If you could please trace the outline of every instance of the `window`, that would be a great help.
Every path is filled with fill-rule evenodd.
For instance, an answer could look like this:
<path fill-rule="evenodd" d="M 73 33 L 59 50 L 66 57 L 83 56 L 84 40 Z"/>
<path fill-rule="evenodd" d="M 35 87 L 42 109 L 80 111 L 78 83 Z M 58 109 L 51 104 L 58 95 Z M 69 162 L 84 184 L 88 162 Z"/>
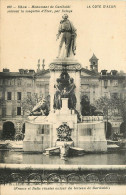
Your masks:
<path fill-rule="evenodd" d="M 113 82 L 113 86 L 116 87 L 118 86 L 118 80 L 114 80 Z"/>
<path fill-rule="evenodd" d="M 31 87 L 33 85 L 31 83 L 27 83 L 27 87 Z"/>
<path fill-rule="evenodd" d="M 31 98 L 31 92 L 27 92 L 27 97 L 30 98 Z"/>
<path fill-rule="evenodd" d="M 8 80 L 9 84 L 8 82 L 8 85 L 14 85 L 14 79 Z"/>
<path fill-rule="evenodd" d="M 90 92 L 84 92 L 84 95 L 86 95 L 90 101 Z"/>
<path fill-rule="evenodd" d="M 0 91 L 0 98 L 2 101 L 2 91 Z"/>
<path fill-rule="evenodd" d="M 44 134 L 44 125 L 41 130 L 41 134 Z"/>
<path fill-rule="evenodd" d="M 5 117 L 6 115 L 6 108 L 4 107 L 2 107 L 2 117 Z"/>
<path fill-rule="evenodd" d="M 17 81 L 17 85 L 20 86 L 21 86 L 21 79 L 18 79 Z"/>
<path fill-rule="evenodd" d="M 107 97 L 108 97 L 108 92 L 104 92 L 104 96 Z"/>
<path fill-rule="evenodd" d="M 92 135 L 92 130 L 93 129 L 89 128 L 87 130 L 87 135 L 90 136 Z"/>
<path fill-rule="evenodd" d="M 37 101 L 38 98 L 38 93 L 34 93 L 34 96 Z"/>
<path fill-rule="evenodd" d="M 108 80 L 104 80 L 104 87 L 107 88 L 108 84 Z"/>
<path fill-rule="evenodd" d="M 95 93 L 95 86 L 93 86 L 93 93 Z"/>
<path fill-rule="evenodd" d="M 4 82 L 5 85 L 8 85 L 8 79 L 5 79 Z"/>
<path fill-rule="evenodd" d="M 119 95 L 118 93 L 113 93 L 112 92 L 111 97 L 116 99 L 117 97 L 118 99 Z"/>
<path fill-rule="evenodd" d="M 12 93 L 11 92 L 7 92 L 7 100 L 11 100 L 12 98 Z"/>
<path fill-rule="evenodd" d="M 0 80 L 0 85 L 4 84 L 3 83 L 3 80 L 1 78 Z"/>
<path fill-rule="evenodd" d="M 21 115 L 21 107 L 17 107 L 17 115 Z"/>
<path fill-rule="evenodd" d="M 21 92 L 17 92 L 17 100 L 21 100 Z"/>

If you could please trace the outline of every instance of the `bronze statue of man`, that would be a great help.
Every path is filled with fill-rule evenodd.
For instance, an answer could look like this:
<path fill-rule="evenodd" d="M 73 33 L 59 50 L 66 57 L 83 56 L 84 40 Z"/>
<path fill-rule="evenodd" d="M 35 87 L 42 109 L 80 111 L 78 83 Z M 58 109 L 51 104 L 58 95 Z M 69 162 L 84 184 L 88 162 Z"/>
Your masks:
<path fill-rule="evenodd" d="M 65 56 L 63 57 L 70 57 L 72 54 L 72 52 L 75 56 L 76 44 L 76 30 L 73 25 L 68 19 L 68 15 L 66 14 L 65 14 L 61 17 L 64 19 L 60 21 L 60 24 L 57 36 L 57 38 L 58 40 L 61 34 L 61 38 L 59 48 L 57 59 L 58 58 L 60 57 L 61 50 L 64 43 L 65 45 Z"/>

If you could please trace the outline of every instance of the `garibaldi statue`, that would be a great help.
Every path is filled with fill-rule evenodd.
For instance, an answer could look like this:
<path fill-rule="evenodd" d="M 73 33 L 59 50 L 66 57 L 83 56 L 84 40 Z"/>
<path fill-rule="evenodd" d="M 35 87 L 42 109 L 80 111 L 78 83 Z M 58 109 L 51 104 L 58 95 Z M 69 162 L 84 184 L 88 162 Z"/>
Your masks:
<path fill-rule="evenodd" d="M 77 36 L 75 27 L 73 25 L 71 22 L 71 21 L 68 20 L 68 16 L 69 15 L 65 14 L 61 17 L 64 19 L 60 21 L 59 29 L 58 31 L 57 38 L 58 40 L 61 35 L 61 39 L 60 41 L 58 54 L 57 58 L 59 58 L 61 53 L 61 50 L 64 43 L 65 45 L 65 55 L 62 57 L 69 57 L 73 55 L 75 55 L 76 45 L 76 36 Z"/>

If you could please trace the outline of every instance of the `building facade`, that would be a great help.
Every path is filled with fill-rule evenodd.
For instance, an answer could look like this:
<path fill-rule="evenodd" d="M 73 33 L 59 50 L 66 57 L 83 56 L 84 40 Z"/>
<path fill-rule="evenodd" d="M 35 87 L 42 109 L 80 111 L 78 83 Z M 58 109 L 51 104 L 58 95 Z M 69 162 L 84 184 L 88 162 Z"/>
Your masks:
<path fill-rule="evenodd" d="M 25 122 L 27 118 L 26 116 L 29 114 L 28 110 L 31 110 L 34 105 L 43 97 L 45 98 L 49 97 L 49 86 L 50 74 L 49 70 L 44 70 L 44 61 L 42 70 L 40 70 L 40 66 L 38 63 L 38 68 L 36 72 L 33 70 L 29 70 L 19 69 L 19 72 L 10 72 L 9 69 L 3 69 L 3 72 L 0 72 L 0 105 L 1 103 L 0 110 L 0 135 L 4 134 L 15 137 L 17 135 L 25 131 Z M 82 96 L 86 95 L 90 101 L 91 104 L 95 104 L 96 100 L 103 96 L 109 97 L 114 96 L 122 97 L 124 99 L 126 96 L 126 78 L 125 74 L 119 74 L 117 71 L 113 70 L 107 74 L 107 70 L 102 70 L 99 74 L 98 69 L 98 61 L 97 57 L 93 54 L 92 58 L 90 60 L 90 69 L 84 68 L 81 69 L 81 82 L 80 103 Z M 108 128 L 106 133 L 108 138 L 114 132 L 121 133 L 121 126 L 123 126 L 123 119 L 119 112 L 115 108 L 114 112 L 117 114 L 112 113 L 111 115 L 108 115 L 107 122 Z"/>

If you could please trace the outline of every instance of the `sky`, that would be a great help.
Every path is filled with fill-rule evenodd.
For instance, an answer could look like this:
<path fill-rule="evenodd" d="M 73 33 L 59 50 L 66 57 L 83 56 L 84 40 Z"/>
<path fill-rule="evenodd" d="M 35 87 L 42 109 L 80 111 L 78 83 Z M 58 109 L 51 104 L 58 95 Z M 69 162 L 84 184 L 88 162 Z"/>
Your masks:
<path fill-rule="evenodd" d="M 90 66 L 89 60 L 94 53 L 99 60 L 99 71 L 105 69 L 109 71 L 115 69 L 119 71 L 121 70 L 125 71 L 126 63 L 126 1 L 99 1 L 83 0 L 74 1 L 76 0 L 68 1 L 64 0 L 56 1 L 50 1 L 38 0 L 34 1 L 24 0 L 26 1 L 21 0 L 17 1 L 9 0 L 1 0 L 1 38 L 0 69 L 1 72 L 3 68 L 8 68 L 12 71 L 17 71 L 21 68 L 26 69 L 37 69 L 37 62 L 39 58 L 42 65 L 42 60 L 45 59 L 46 70 L 49 66 L 49 64 L 56 58 L 58 51 L 59 41 L 60 40 L 56 41 L 56 35 L 58 31 L 58 27 L 63 14 L 68 13 L 69 19 L 77 29 L 77 54 L 75 58 L 81 63 L 82 67 Z M 32 5 L 37 6 L 49 6 L 47 9 L 39 8 L 32 8 L 31 9 Z M 26 10 L 39 10 L 42 12 L 26 12 Z M 18 10 L 20 13 L 10 12 L 8 11 Z M 59 6 L 66 6 L 69 8 L 59 8 Z M 24 6 L 28 8 L 18 8 L 18 6 Z M 12 8 L 7 8 L 7 6 L 12 6 Z M 52 9 L 50 6 L 54 6 Z M 21 14 L 21 10 L 24 11 Z"/>

